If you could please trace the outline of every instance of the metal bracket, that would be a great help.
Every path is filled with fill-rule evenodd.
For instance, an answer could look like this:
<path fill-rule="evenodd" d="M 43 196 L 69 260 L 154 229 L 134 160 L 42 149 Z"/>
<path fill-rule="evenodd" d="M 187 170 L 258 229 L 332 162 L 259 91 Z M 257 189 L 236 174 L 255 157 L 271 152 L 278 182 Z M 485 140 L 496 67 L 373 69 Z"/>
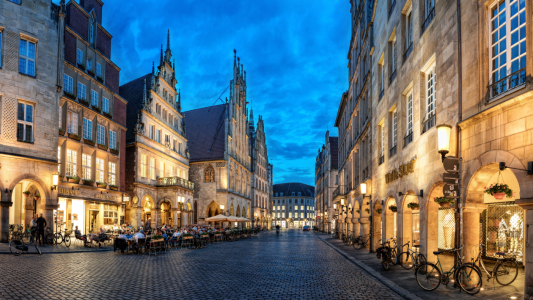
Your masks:
<path fill-rule="evenodd" d="M 505 162 L 501 162 L 499 163 L 499 167 L 500 171 L 504 171 L 507 168 L 517 170 L 526 171 L 528 175 L 533 175 L 533 161 L 531 161 L 527 163 L 527 169 L 522 169 L 510 167 L 506 166 Z"/>

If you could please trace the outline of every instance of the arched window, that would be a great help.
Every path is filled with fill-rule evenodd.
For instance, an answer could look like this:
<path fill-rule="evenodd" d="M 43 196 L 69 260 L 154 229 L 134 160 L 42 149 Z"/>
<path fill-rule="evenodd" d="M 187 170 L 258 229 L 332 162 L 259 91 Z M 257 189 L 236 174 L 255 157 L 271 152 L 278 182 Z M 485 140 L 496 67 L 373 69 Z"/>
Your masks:
<path fill-rule="evenodd" d="M 214 170 L 212 166 L 210 165 L 206 168 L 205 173 L 205 175 L 204 182 L 214 182 L 215 180 Z"/>

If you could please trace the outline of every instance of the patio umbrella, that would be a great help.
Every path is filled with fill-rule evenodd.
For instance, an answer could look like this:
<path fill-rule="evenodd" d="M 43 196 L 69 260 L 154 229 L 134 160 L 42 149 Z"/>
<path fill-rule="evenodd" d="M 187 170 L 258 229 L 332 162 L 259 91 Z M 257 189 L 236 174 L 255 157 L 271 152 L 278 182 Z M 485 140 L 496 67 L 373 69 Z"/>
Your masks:
<path fill-rule="evenodd" d="M 211 217 L 205 219 L 205 221 L 210 222 L 224 222 L 229 221 L 227 216 L 221 214 Z"/>

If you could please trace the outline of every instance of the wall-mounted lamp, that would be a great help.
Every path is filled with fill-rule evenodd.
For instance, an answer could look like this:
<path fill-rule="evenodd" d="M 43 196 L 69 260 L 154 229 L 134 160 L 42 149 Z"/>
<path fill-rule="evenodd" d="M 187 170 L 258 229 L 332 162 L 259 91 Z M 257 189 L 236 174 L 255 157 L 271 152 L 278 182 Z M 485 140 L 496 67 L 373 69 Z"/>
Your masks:
<path fill-rule="evenodd" d="M 420 190 L 420 194 L 418 195 L 415 194 L 414 196 L 417 196 L 423 198 L 423 190 Z M 400 197 L 406 195 L 411 195 L 409 194 L 404 194 L 403 192 L 399 192 L 398 194 Z"/>
<path fill-rule="evenodd" d="M 360 191 L 363 196 L 365 196 L 367 192 L 367 187 L 366 183 L 361 183 L 360 186 Z"/>
<path fill-rule="evenodd" d="M 59 177 L 59 175 L 57 174 L 53 174 L 52 177 L 52 185 L 51 190 L 56 190 L 58 185 Z"/>
<path fill-rule="evenodd" d="M 224 210 L 225 205 L 224 207 L 224 205 L 220 205 L 220 209 L 223 210 Z"/>
<path fill-rule="evenodd" d="M 440 125 L 437 125 L 438 145 L 438 151 L 442 156 L 442 160 L 443 162 L 445 158 L 447 153 L 449 153 L 450 145 L 450 138 L 452 126 L 444 124 Z"/>

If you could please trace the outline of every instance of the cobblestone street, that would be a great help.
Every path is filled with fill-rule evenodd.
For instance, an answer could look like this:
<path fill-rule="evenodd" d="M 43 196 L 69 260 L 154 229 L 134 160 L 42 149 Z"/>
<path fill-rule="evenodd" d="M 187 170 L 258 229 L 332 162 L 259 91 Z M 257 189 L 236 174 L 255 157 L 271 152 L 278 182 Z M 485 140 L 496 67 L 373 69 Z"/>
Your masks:
<path fill-rule="evenodd" d="M 156 256 L 140 255 L 123 255 L 112 252 L 91 252 L 67 254 L 45 254 L 41 255 L 27 254 L 17 257 L 5 254 L 1 255 L 3 276 L 0 286 L 0 299 L 130 299 L 274 299 L 402 299 L 399 295 L 363 271 L 316 237 L 313 233 L 296 230 L 284 230 L 277 238 L 275 231 L 261 232 L 259 236 L 240 241 L 214 244 L 199 250 L 176 249 Z"/>

